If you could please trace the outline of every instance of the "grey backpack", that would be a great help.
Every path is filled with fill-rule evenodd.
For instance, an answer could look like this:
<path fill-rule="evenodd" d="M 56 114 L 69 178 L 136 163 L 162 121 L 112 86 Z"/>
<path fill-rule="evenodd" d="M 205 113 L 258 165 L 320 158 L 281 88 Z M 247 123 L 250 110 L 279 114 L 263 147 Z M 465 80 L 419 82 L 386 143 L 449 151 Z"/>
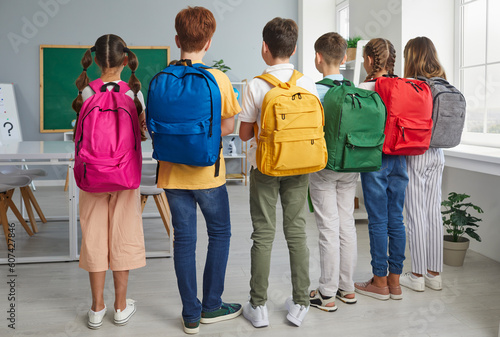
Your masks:
<path fill-rule="evenodd" d="M 441 148 L 449 148 L 457 146 L 460 142 L 465 120 L 466 110 L 466 102 L 465 98 L 461 92 L 443 78 L 435 77 L 428 79 L 421 77 L 417 78 L 424 81 L 430 86 L 433 98 L 433 111 L 432 115 L 433 125 L 430 147 Z"/>

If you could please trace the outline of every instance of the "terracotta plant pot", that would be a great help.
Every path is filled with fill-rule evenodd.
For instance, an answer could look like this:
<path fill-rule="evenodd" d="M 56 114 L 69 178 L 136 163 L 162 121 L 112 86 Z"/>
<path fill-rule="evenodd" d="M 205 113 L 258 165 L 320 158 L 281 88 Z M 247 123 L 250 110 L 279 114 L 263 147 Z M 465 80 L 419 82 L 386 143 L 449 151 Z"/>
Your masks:
<path fill-rule="evenodd" d="M 354 60 L 355 60 L 356 56 L 356 52 L 357 48 L 348 48 L 347 51 L 347 62 Z"/>
<path fill-rule="evenodd" d="M 444 243 L 443 260 L 444 264 L 451 266 L 462 266 L 464 261 L 465 256 L 470 243 L 469 239 L 462 237 L 459 242 L 452 242 L 452 235 L 444 235 Z"/>

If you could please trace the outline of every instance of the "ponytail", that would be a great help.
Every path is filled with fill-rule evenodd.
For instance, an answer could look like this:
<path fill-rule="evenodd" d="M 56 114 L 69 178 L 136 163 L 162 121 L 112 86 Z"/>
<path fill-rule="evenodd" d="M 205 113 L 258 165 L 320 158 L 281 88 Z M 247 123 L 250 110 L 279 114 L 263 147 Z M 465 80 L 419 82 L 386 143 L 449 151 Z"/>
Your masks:
<path fill-rule="evenodd" d="M 75 125 L 73 129 L 73 141 L 75 136 L 80 111 L 83 104 L 83 100 L 82 93 L 83 89 L 89 84 L 90 80 L 87 74 L 87 69 L 91 66 L 92 62 L 92 49 L 87 49 L 81 61 L 81 64 L 83 68 L 82 72 L 75 82 L 76 86 L 78 89 L 78 95 L 72 103 L 72 107 L 76 114 L 76 120 Z"/>
<path fill-rule="evenodd" d="M 138 67 L 139 63 L 137 58 L 135 54 L 127 48 L 124 48 L 124 50 L 128 55 L 128 65 L 131 70 L 131 75 L 129 79 L 128 84 L 130 88 L 134 94 L 134 102 L 139 116 L 143 112 L 143 107 L 137 95 L 141 88 L 141 84 L 138 78 L 136 77 L 135 72 Z"/>

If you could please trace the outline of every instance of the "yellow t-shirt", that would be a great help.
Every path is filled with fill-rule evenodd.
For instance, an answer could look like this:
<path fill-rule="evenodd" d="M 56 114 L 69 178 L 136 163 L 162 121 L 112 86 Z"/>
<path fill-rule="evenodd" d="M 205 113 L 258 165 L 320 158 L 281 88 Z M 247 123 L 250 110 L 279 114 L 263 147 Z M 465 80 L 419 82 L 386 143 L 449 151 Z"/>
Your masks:
<path fill-rule="evenodd" d="M 219 176 L 214 178 L 215 170 L 215 165 L 206 167 L 193 166 L 160 161 L 158 175 L 158 188 L 169 189 L 184 189 L 191 190 L 215 188 L 223 185 L 226 181 L 225 177 L 226 173 L 225 162 L 221 151 L 220 158 L 220 163 Z M 232 86 L 228 77 L 222 72 L 216 69 L 208 69 L 214 77 L 219 87 L 221 94 L 221 118 L 226 119 L 238 114 L 241 110 Z M 203 63 L 200 61 L 195 61 L 192 63 Z"/>

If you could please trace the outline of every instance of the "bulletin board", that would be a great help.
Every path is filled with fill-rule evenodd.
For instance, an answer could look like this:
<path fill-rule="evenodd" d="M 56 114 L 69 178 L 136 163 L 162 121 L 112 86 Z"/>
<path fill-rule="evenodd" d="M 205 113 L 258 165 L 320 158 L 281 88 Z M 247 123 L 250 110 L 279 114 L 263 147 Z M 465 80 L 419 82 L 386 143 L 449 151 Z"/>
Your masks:
<path fill-rule="evenodd" d="M 72 131 L 72 121 L 76 118 L 76 114 L 72 107 L 72 102 L 79 92 L 75 85 L 75 81 L 82 72 L 81 60 L 85 51 L 92 46 L 45 45 L 40 45 L 40 133 L 47 133 Z M 136 74 L 142 85 L 141 90 L 146 100 L 149 83 L 155 74 L 167 67 L 170 59 L 170 51 L 168 46 L 128 46 L 138 56 L 139 64 Z M 98 66 L 93 62 L 87 73 L 92 81 L 101 75 Z M 130 68 L 125 67 L 121 75 L 122 80 L 127 81 L 131 73 Z"/>
<path fill-rule="evenodd" d="M 22 137 L 18 114 L 17 104 L 14 91 L 14 84 L 0 84 L 0 144 L 6 144 L 14 142 L 22 141 Z"/>

